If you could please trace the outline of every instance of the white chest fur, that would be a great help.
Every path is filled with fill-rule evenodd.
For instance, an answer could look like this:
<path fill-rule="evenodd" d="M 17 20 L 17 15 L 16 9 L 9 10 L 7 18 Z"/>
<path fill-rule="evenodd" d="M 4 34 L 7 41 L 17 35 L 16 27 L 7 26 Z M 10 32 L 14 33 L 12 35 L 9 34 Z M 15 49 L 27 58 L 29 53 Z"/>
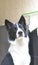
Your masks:
<path fill-rule="evenodd" d="M 29 41 L 29 40 L 28 36 L 27 38 L 22 38 L 24 39 L 17 40 L 14 42 L 8 41 L 14 44 L 11 44 L 9 49 L 8 52 L 10 52 L 11 55 L 13 59 L 14 63 L 14 65 L 29 65 L 30 63 L 30 58 L 28 45 Z"/>

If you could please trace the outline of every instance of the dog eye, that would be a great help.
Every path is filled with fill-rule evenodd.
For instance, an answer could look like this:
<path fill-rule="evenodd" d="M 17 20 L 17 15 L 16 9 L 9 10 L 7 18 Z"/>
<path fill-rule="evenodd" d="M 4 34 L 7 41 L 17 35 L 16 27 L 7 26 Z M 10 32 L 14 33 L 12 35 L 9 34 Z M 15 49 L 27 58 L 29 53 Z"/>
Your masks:
<path fill-rule="evenodd" d="M 19 27 L 22 28 L 22 25 L 19 24 Z"/>
<path fill-rule="evenodd" d="M 17 27 L 15 23 L 14 25 L 14 29 L 17 30 Z"/>
<path fill-rule="evenodd" d="M 14 29 L 17 30 L 17 27 L 15 25 Z"/>

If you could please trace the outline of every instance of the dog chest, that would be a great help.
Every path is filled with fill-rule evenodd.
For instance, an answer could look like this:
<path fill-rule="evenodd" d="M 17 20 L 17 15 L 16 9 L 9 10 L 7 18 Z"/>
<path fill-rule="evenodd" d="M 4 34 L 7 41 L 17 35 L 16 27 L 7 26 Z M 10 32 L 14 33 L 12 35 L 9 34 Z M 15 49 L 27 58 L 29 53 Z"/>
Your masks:
<path fill-rule="evenodd" d="M 13 46 L 12 48 L 12 45 L 9 49 L 11 50 L 9 51 L 13 59 L 15 65 L 29 65 L 30 61 L 29 51 L 28 46 L 28 45 L 26 45 L 22 47 L 17 46 Z"/>

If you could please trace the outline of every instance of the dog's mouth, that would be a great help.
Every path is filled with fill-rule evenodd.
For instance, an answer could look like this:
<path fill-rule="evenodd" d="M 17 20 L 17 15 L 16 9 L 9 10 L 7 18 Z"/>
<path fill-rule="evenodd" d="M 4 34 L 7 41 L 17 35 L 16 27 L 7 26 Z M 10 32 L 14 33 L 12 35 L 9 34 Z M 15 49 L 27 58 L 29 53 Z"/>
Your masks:
<path fill-rule="evenodd" d="M 20 36 L 19 34 L 19 37 L 23 37 L 22 33 Z"/>
<path fill-rule="evenodd" d="M 23 35 L 19 35 L 18 38 L 19 40 L 24 38 L 26 36 Z"/>
<path fill-rule="evenodd" d="M 25 36 L 24 32 L 21 31 L 17 33 L 17 38 L 20 39 L 24 37 L 25 37 Z"/>
<path fill-rule="evenodd" d="M 16 38 L 17 42 L 21 43 L 23 41 L 24 37 L 20 36 L 22 37 L 18 37 L 17 40 Z"/>
<path fill-rule="evenodd" d="M 24 37 L 25 36 L 20 36 L 16 39 L 19 40 L 21 40 L 22 41 Z"/>

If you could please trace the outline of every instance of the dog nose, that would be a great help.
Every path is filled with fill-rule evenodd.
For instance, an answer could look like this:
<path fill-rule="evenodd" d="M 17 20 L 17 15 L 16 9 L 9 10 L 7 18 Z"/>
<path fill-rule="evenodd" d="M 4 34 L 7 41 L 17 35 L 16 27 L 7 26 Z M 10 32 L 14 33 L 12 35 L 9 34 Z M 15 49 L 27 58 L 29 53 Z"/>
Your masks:
<path fill-rule="evenodd" d="M 18 34 L 21 35 L 22 35 L 22 31 L 19 31 Z"/>

